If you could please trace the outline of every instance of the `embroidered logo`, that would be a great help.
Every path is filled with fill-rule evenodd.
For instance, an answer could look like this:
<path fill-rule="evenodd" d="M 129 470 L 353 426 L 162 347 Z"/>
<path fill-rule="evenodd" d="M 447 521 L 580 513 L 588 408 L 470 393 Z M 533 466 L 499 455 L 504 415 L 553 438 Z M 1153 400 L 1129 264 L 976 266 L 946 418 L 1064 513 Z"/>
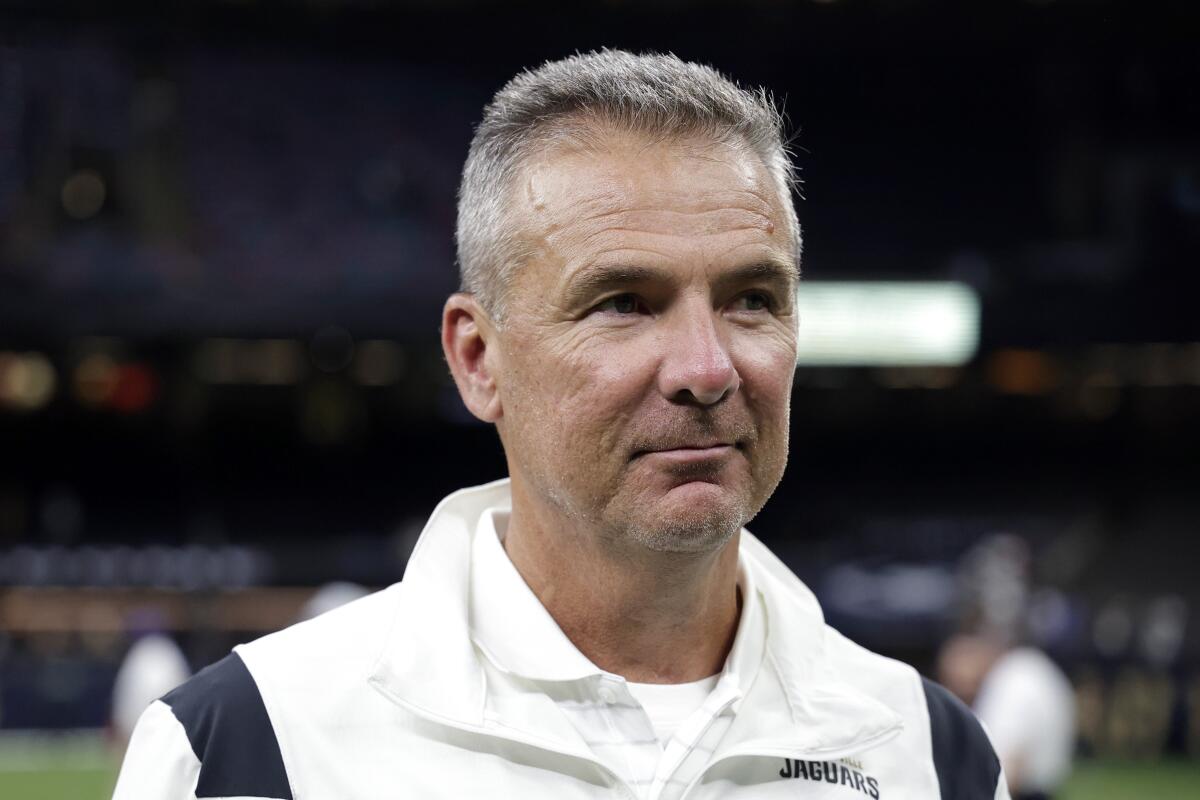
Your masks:
<path fill-rule="evenodd" d="M 808 761 L 796 759 L 784 759 L 784 765 L 779 772 L 780 778 L 803 779 L 811 781 L 822 781 L 833 784 L 837 784 L 854 789 L 875 800 L 880 798 L 879 784 L 876 778 L 864 774 L 861 763 L 850 759 L 843 759 L 839 762 Z"/>

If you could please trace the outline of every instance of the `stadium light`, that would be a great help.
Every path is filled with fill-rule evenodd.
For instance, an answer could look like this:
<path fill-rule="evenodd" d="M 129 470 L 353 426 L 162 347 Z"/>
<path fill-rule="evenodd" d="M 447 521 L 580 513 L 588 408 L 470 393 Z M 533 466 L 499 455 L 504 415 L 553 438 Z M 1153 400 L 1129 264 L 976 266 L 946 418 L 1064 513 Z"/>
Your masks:
<path fill-rule="evenodd" d="M 970 360 L 979 348 L 980 302 L 972 287 L 956 282 L 827 282 L 803 281 L 797 292 L 799 323 L 797 366 L 959 366 Z"/>

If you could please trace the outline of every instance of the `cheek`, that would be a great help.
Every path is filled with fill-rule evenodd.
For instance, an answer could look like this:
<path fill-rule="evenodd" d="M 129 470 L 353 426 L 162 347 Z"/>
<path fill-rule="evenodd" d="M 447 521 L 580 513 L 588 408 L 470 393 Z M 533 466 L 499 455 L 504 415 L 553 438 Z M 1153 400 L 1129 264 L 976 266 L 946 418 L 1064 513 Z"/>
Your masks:
<path fill-rule="evenodd" d="M 626 349 L 596 342 L 591 347 L 553 348 L 540 343 L 514 347 L 509 379 L 502 399 L 510 427 L 517 427 L 526 432 L 525 436 L 549 445 L 548 451 L 560 457 L 584 456 L 591 458 L 618 448 L 627 420 L 637 407 L 648 370 Z"/>
<path fill-rule="evenodd" d="M 758 430 L 758 439 L 755 444 L 754 470 L 760 482 L 773 483 L 780 477 L 787 461 L 790 417 L 790 403 L 795 365 L 794 349 L 785 341 L 768 347 L 760 346 L 744 350 L 738 366 L 746 402 Z"/>
<path fill-rule="evenodd" d="M 783 337 L 773 337 L 766 341 L 760 339 L 741 342 L 735 363 L 741 377 L 748 403 L 764 416 L 763 422 L 773 422 L 777 416 L 782 416 L 782 424 L 786 427 L 787 419 L 786 412 L 789 406 L 791 391 L 795 370 L 795 348 L 793 342 Z"/>

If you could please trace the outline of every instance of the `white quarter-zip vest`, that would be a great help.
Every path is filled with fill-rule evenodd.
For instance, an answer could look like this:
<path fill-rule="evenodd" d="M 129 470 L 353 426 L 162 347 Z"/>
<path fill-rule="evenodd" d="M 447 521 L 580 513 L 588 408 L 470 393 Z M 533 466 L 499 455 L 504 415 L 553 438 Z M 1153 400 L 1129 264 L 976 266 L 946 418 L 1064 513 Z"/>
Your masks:
<path fill-rule="evenodd" d="M 482 514 L 511 504 L 507 480 L 453 493 L 439 504 L 421 535 L 401 583 L 319 617 L 242 646 L 145 710 L 134 733 L 113 800 L 197 800 L 201 798 L 275 798 L 279 800 L 374 800 L 410 798 L 634 798 L 640 795 L 599 759 L 554 703 L 489 680 L 486 657 L 473 642 L 468 625 L 472 542 Z M 824 800 L 991 800 L 1008 797 L 998 761 L 981 727 L 966 708 L 905 664 L 868 652 L 826 626 L 814 595 L 772 554 L 744 529 L 740 536 L 739 563 L 751 574 L 763 603 L 767 641 L 754 683 L 737 698 L 736 713 L 703 765 L 670 795 L 683 798 L 820 798 Z"/>

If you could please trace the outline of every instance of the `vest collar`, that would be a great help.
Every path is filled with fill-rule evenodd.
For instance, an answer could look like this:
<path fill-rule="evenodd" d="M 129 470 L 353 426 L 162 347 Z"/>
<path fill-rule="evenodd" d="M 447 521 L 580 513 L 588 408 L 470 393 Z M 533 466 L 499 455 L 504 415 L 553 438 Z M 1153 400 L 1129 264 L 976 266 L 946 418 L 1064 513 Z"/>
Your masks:
<path fill-rule="evenodd" d="M 405 571 L 391 628 L 368 678 L 374 688 L 393 701 L 423 716 L 459 727 L 483 731 L 486 696 L 485 673 L 480 659 L 485 657 L 473 642 L 469 630 L 472 541 L 484 513 L 512 507 L 508 479 L 454 492 L 437 506 L 420 536 Z M 897 733 L 902 725 L 899 714 L 841 679 L 826 647 L 826 628 L 818 603 L 809 589 L 755 537 L 742 530 L 738 561 L 751 577 L 765 609 L 766 653 L 774 669 L 758 668 L 755 683 L 777 679 L 789 713 L 764 715 L 774 722 L 754 729 L 753 744 L 767 751 L 776 747 L 792 753 L 834 751 Z M 755 685 L 744 697 L 739 714 L 755 714 L 754 698 L 767 692 Z"/>
<path fill-rule="evenodd" d="M 507 479 L 460 490 L 445 497 L 434 510 L 417 541 L 400 584 L 395 614 L 381 653 L 367 680 L 386 697 L 420 714 L 455 726 L 482 729 L 485 700 L 485 676 L 468 631 L 471 538 L 480 516 L 492 507 L 511 504 Z"/>
<path fill-rule="evenodd" d="M 756 538 L 743 530 L 739 556 L 754 572 L 767 615 L 767 650 L 772 669 L 764 669 L 764 677 L 778 682 L 778 690 L 788 706 L 789 715 L 774 715 L 762 725 L 752 721 L 744 734 L 733 731 L 721 748 L 724 753 L 742 747 L 764 753 L 772 752 L 799 754 L 849 753 L 859 745 L 874 746 L 897 735 L 903 727 L 903 718 L 894 710 L 845 680 L 844 665 L 839 663 L 831 640 L 839 635 L 826 626 L 818 601 L 809 588 L 781 561 Z M 760 687 L 763 697 L 777 696 L 775 692 Z M 754 709 L 756 697 L 749 697 L 745 706 Z"/>

